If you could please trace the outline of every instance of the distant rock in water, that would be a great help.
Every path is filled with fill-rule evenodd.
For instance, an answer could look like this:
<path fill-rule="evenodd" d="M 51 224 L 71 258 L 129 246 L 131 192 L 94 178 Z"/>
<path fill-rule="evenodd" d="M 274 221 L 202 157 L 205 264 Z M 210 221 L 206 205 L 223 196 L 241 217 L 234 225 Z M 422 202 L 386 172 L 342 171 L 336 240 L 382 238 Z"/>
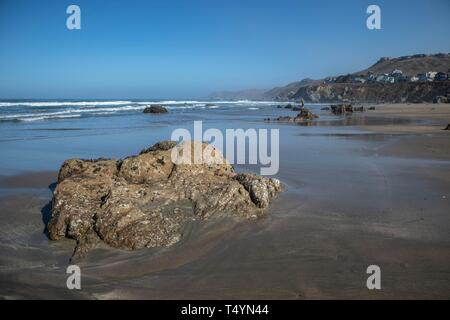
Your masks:
<path fill-rule="evenodd" d="M 168 113 L 168 110 L 162 106 L 160 105 L 151 105 L 150 107 L 146 107 L 143 112 L 146 113 Z"/>
<path fill-rule="evenodd" d="M 354 109 L 352 105 L 350 104 L 340 104 L 336 105 L 331 105 L 331 112 L 336 115 L 340 115 L 348 113 L 353 113 Z"/>
<path fill-rule="evenodd" d="M 446 128 L 442 129 L 445 130 L 450 130 L 450 124 L 448 124 Z"/>
<path fill-rule="evenodd" d="M 199 142 L 184 142 L 178 145 L 170 141 L 164 141 L 142 151 L 139 155 L 128 157 L 122 160 L 107 159 L 89 160 L 71 159 L 64 162 L 58 175 L 58 184 L 53 193 L 52 206 L 52 217 L 48 225 L 50 239 L 57 240 L 66 237 L 78 240 L 73 256 L 81 257 L 100 240 L 115 248 L 134 249 L 171 246 L 180 240 L 184 223 L 191 220 L 201 220 L 228 217 L 240 219 L 252 219 L 263 216 L 272 199 L 282 190 L 281 181 L 245 173 L 237 174 L 231 164 L 211 145 Z M 202 164 L 173 164 L 171 156 L 172 150 L 181 156 L 190 150 L 192 160 L 200 154 L 203 158 Z"/>
<path fill-rule="evenodd" d="M 314 114 L 308 109 L 303 107 L 303 108 L 299 109 L 301 110 L 295 117 L 287 116 L 281 116 L 275 119 L 274 120 L 274 121 L 283 122 L 291 122 L 296 123 L 303 122 L 306 120 L 313 120 L 319 117 L 318 115 Z M 273 121 L 269 118 L 266 118 L 265 121 Z"/>
<path fill-rule="evenodd" d="M 362 106 L 357 107 L 350 104 L 339 104 L 335 105 L 331 105 L 331 112 L 336 115 L 340 115 L 348 113 L 359 112 L 365 112 L 366 109 Z M 371 109 L 369 110 L 373 110 L 375 109 Z"/>

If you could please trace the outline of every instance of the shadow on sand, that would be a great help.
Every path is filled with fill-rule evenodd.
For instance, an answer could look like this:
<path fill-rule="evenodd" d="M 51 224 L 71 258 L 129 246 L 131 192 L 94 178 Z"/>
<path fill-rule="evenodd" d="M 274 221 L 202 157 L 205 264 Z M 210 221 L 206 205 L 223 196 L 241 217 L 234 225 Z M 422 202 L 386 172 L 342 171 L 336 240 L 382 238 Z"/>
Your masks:
<path fill-rule="evenodd" d="M 44 228 L 43 232 L 47 238 L 50 238 L 48 228 L 48 223 L 49 223 L 52 216 L 52 200 L 50 200 L 45 206 L 41 208 L 41 211 L 42 221 L 44 224 Z M 52 182 L 48 187 L 52 193 L 55 189 L 57 184 L 56 182 Z"/>

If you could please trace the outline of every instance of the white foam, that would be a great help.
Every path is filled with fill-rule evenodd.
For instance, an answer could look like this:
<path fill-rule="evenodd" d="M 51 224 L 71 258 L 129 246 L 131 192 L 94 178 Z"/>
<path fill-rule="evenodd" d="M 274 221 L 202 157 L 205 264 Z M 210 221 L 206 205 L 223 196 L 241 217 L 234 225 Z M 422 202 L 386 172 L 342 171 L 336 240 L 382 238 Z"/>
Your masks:
<path fill-rule="evenodd" d="M 16 120 L 28 122 L 45 120 L 54 119 L 73 118 L 81 117 L 81 115 L 77 114 L 79 115 L 63 115 L 49 116 L 33 117 L 23 118 L 19 118 Z"/>
<path fill-rule="evenodd" d="M 134 103 L 131 101 L 75 101 L 49 101 L 47 102 L 0 102 L 0 107 L 24 106 L 37 107 L 48 107 L 69 106 L 95 106 L 118 105 L 122 105 Z"/>
<path fill-rule="evenodd" d="M 42 117 L 46 116 L 46 117 L 62 115 L 71 114 L 89 113 L 98 114 L 102 112 L 114 113 L 124 111 L 137 110 L 141 110 L 145 108 L 145 106 L 133 106 L 129 105 L 127 106 L 107 108 L 100 108 L 92 107 L 94 108 L 77 109 L 73 109 L 73 108 L 62 111 L 52 112 L 31 113 L 21 114 L 14 114 L 10 115 L 0 116 L 0 120 L 10 120 L 27 118 L 38 117 Z"/>

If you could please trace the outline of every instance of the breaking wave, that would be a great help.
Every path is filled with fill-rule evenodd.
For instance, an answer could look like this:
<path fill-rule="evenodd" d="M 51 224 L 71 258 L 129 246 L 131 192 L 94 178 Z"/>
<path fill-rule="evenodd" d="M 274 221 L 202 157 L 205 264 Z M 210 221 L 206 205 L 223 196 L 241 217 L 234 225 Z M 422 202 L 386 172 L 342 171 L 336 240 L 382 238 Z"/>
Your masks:
<path fill-rule="evenodd" d="M 276 104 L 276 102 L 266 101 L 251 101 L 247 100 L 231 101 L 221 101 L 175 100 L 136 101 L 126 100 L 116 100 L 112 101 L 4 101 L 0 102 L 0 121 L 34 121 L 55 119 L 76 118 L 90 116 L 110 116 L 118 113 L 129 112 L 138 112 L 153 104 L 161 105 L 171 110 L 208 109 L 246 107 L 250 110 L 256 110 L 263 106 Z"/>

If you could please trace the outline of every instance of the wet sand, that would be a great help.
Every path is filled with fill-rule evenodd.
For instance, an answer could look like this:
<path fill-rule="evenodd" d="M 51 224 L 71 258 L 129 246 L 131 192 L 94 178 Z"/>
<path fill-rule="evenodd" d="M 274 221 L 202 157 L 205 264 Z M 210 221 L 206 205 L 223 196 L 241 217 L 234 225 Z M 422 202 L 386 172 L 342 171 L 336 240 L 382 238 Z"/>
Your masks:
<path fill-rule="evenodd" d="M 65 270 L 75 243 L 71 240 L 49 241 L 46 236 L 45 225 L 49 218 L 52 183 L 56 180 L 56 172 L 45 172 L 0 178 L 0 298 L 13 299 L 27 298 L 120 299 L 140 298 L 149 299 L 250 299 L 254 298 L 269 299 L 405 299 L 450 298 L 450 132 L 441 130 L 444 123 L 450 123 L 450 109 L 444 105 L 414 105 L 414 110 L 398 105 L 376 106 L 376 110 L 322 123 L 318 127 L 304 128 L 289 126 L 288 134 L 281 133 L 279 177 L 287 189 L 272 205 L 266 218 L 254 222 L 216 221 L 208 223 L 193 223 L 186 226 L 181 242 L 170 248 L 133 251 L 122 251 L 102 245 L 90 252 L 85 259 L 76 262 L 82 270 L 82 290 L 67 290 Z M 382 290 L 369 291 L 366 287 L 366 268 L 373 264 L 380 266 Z M 351 126 L 354 130 L 342 132 L 345 126 Z"/>

